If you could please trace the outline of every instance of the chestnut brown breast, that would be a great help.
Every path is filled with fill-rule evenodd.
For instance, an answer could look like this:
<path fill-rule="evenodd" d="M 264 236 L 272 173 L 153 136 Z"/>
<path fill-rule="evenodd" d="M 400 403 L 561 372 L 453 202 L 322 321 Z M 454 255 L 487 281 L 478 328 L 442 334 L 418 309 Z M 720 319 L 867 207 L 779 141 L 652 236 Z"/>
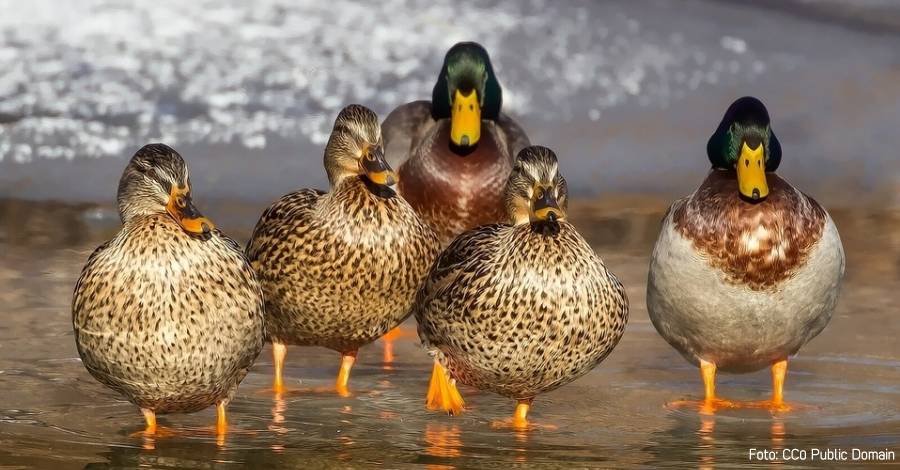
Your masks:
<path fill-rule="evenodd" d="M 812 248 L 821 237 L 826 217 L 824 209 L 814 200 L 793 187 L 772 172 L 766 175 L 771 194 L 758 204 L 741 200 L 734 172 L 714 170 L 691 197 L 677 202 L 673 208 L 673 221 L 681 234 L 692 241 L 695 247 L 709 257 L 709 262 L 725 272 L 730 280 L 757 290 L 770 288 L 790 276 L 805 263 Z"/>
<path fill-rule="evenodd" d="M 511 158 L 506 145 L 495 136 L 491 125 L 482 124 L 482 136 L 474 151 L 462 156 L 449 147 L 449 120 L 442 120 L 436 124 L 431 132 L 423 138 L 411 157 L 399 169 L 399 191 L 418 213 L 435 231 L 444 245 L 464 231 L 482 225 L 506 220 L 506 213 L 502 195 L 506 180 L 511 170 Z"/>

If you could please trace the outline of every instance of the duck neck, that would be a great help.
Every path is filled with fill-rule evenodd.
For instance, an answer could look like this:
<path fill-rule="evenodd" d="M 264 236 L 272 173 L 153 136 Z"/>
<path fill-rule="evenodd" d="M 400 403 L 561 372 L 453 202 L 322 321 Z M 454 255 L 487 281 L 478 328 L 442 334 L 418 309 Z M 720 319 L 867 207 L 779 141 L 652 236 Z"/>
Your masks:
<path fill-rule="evenodd" d="M 450 119 L 439 120 L 430 139 L 430 145 L 421 146 L 400 169 L 400 179 L 402 183 L 404 173 L 416 179 L 427 177 L 440 180 L 466 178 L 476 178 L 485 182 L 494 172 L 504 182 L 512 166 L 506 150 L 501 146 L 493 132 L 494 124 L 489 121 L 482 121 L 481 141 L 473 148 L 464 151 L 450 146 Z"/>

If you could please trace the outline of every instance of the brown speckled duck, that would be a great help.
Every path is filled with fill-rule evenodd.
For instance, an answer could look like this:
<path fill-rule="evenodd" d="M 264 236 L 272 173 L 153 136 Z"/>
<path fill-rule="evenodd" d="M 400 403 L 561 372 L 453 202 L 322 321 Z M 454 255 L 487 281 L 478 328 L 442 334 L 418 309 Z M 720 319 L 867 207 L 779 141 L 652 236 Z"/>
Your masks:
<path fill-rule="evenodd" d="M 225 407 L 264 345 L 265 335 L 262 292 L 251 267 L 237 244 L 214 227 L 193 205 L 188 168 L 180 155 L 165 144 L 146 145 L 133 156 L 121 179 L 118 191 L 118 209 L 124 226 L 114 238 L 98 248 L 90 257 L 75 288 L 72 311 L 76 345 L 84 365 L 95 378 L 141 408 L 147 422 L 146 433 L 156 432 L 156 414 L 199 411 L 212 405 L 217 405 L 217 433 L 225 434 Z"/>
<path fill-rule="evenodd" d="M 825 328 L 835 308 L 844 270 L 844 254 L 837 228 L 823 206 L 775 174 L 781 160 L 782 149 L 771 127 L 768 111 L 760 100 L 747 96 L 732 103 L 706 147 L 712 169 L 698 189 L 688 196 L 675 202 L 667 213 L 651 259 L 647 295 L 649 316 L 660 335 L 689 361 L 700 367 L 705 387 L 704 409 L 739 406 L 715 395 L 715 372 L 750 372 L 771 366 L 773 382 L 773 398 L 761 404 L 769 409 L 788 410 L 782 393 L 788 358 Z"/>
<path fill-rule="evenodd" d="M 587 373 L 611 352 L 624 332 L 629 306 L 623 287 L 589 245 L 566 219 L 567 185 L 559 171 L 555 154 L 545 147 L 532 146 L 521 151 L 504 191 L 509 223 L 486 225 L 464 233 L 454 240 L 438 258 L 418 295 L 415 310 L 421 340 L 435 355 L 435 364 L 427 399 L 428 407 L 458 414 L 464 404 L 456 388 L 455 381 L 512 398 L 519 402 L 511 425 L 518 428 L 527 427 L 526 415 L 534 397 L 568 383 Z"/>
<path fill-rule="evenodd" d="M 376 114 L 363 106 L 351 105 L 340 111 L 325 151 L 324 164 L 332 189 L 327 193 L 305 189 L 288 194 L 267 209 L 258 221 L 248 248 L 248 255 L 265 292 L 269 336 L 272 342 L 275 366 L 275 392 L 284 390 L 282 374 L 286 345 L 322 346 L 341 352 L 342 362 L 336 385 L 339 394 L 346 395 L 349 374 L 359 348 L 377 339 L 408 317 L 414 296 L 439 250 L 439 243 L 434 233 L 416 214 L 412 207 L 390 187 L 397 179 L 385 160 L 380 128 Z"/>
<path fill-rule="evenodd" d="M 390 114 L 383 124 L 387 160 L 399 173 L 399 191 L 436 232 L 443 243 L 447 243 L 460 233 L 476 226 L 503 221 L 506 215 L 503 203 L 503 189 L 517 152 L 530 144 L 528 138 L 519 125 L 501 111 L 502 93 L 487 51 L 474 41 L 455 44 L 447 53 L 430 101 L 415 101 L 399 107 Z"/>

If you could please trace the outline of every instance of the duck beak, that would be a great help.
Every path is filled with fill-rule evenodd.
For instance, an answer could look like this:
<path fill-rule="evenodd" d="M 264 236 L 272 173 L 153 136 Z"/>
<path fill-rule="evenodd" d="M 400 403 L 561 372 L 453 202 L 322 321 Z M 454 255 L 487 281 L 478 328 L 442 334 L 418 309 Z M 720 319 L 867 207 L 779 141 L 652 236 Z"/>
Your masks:
<path fill-rule="evenodd" d="M 478 98 L 478 93 L 472 89 L 466 97 L 457 89 L 454 94 L 451 106 L 451 141 L 456 145 L 462 147 L 467 147 L 474 146 L 480 140 L 481 122 L 481 110 Z"/>
<path fill-rule="evenodd" d="M 191 198 L 190 189 L 186 187 L 177 187 L 173 186 L 166 209 L 169 215 L 188 233 L 203 238 L 204 240 L 209 238 L 215 226 L 210 220 L 202 215 L 194 205 Z"/>
<path fill-rule="evenodd" d="M 564 219 L 564 214 L 559 205 L 550 188 L 538 186 L 535 191 L 535 197 L 533 201 L 533 213 L 536 220 L 543 221 L 548 220 L 552 222 Z"/>
<path fill-rule="evenodd" d="M 367 179 L 378 185 L 385 186 L 390 186 L 397 183 L 397 176 L 385 159 L 384 151 L 382 146 L 369 146 L 364 150 L 361 162 L 361 167 Z"/>
<path fill-rule="evenodd" d="M 737 162 L 736 166 L 739 189 L 740 193 L 745 197 L 753 201 L 759 201 L 767 197 L 769 190 L 765 174 L 764 147 L 762 143 L 758 143 L 755 149 L 751 149 L 745 141 L 741 149 L 741 153 Z"/>

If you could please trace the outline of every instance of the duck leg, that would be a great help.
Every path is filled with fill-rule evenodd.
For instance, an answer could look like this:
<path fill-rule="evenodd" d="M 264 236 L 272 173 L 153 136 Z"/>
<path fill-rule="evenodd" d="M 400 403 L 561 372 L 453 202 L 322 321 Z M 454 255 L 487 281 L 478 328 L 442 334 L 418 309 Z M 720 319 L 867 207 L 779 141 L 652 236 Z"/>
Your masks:
<path fill-rule="evenodd" d="M 149 409 L 145 408 L 141 408 L 141 411 L 145 419 L 146 425 L 145 429 L 144 434 L 148 435 L 152 435 L 156 433 L 157 429 L 157 423 L 156 419 L 155 412 Z"/>
<path fill-rule="evenodd" d="M 700 364 L 701 375 L 704 383 L 705 401 L 710 402 L 714 401 L 716 399 L 715 394 L 715 387 L 716 365 L 701 359 Z"/>
<path fill-rule="evenodd" d="M 448 372 L 444 369 L 437 359 L 435 360 L 426 400 L 426 407 L 430 410 L 442 410 L 453 416 L 461 413 L 465 404 L 456 386 L 455 380 L 451 379 Z"/>
<path fill-rule="evenodd" d="M 339 395 L 343 397 L 346 397 L 350 395 L 348 385 L 351 370 L 355 362 L 358 350 L 351 351 L 342 353 L 341 365 L 336 382 L 336 390 Z"/>
<path fill-rule="evenodd" d="M 700 409 L 701 413 L 706 414 L 711 414 L 720 409 L 735 408 L 739 406 L 738 404 L 729 400 L 721 399 L 716 396 L 715 387 L 715 383 L 717 367 L 714 363 L 700 359 L 700 366 L 701 374 L 704 384 L 704 401 Z"/>
<path fill-rule="evenodd" d="M 524 429 L 528 427 L 528 423 L 527 416 L 531 404 L 534 399 L 526 399 L 522 400 L 518 400 L 517 403 L 512 422 L 513 427 L 516 428 Z"/>
<path fill-rule="evenodd" d="M 216 435 L 221 438 L 227 433 L 227 431 L 226 404 L 225 402 L 219 402 L 216 407 L 217 416 L 216 429 Z"/>
<path fill-rule="evenodd" d="M 283 379 L 283 372 L 284 362 L 286 355 L 286 344 L 275 342 L 273 341 L 272 346 L 274 367 L 275 369 L 275 373 L 273 389 L 276 394 L 282 394 L 285 390 Z"/>
<path fill-rule="evenodd" d="M 773 405 L 782 406 L 784 402 L 783 388 L 787 370 L 787 359 L 776 362 L 771 369 L 772 373 L 773 387 L 773 392 L 772 401 Z"/>
<path fill-rule="evenodd" d="M 397 326 L 381 337 L 384 343 L 383 362 L 387 365 L 391 364 L 394 360 L 394 341 L 408 334 L 403 330 L 402 326 Z"/>
<path fill-rule="evenodd" d="M 763 406 L 768 408 L 772 411 L 791 411 L 799 408 L 794 405 L 787 404 L 784 399 L 784 386 L 787 370 L 787 359 L 773 363 L 771 368 L 772 374 L 772 379 L 773 387 L 771 400 L 767 402 L 763 402 Z"/>
<path fill-rule="evenodd" d="M 699 407 L 701 414 L 713 414 L 717 409 L 735 408 L 739 406 L 737 403 L 731 401 L 718 398 L 715 391 L 715 383 L 717 367 L 714 363 L 701 359 L 699 359 L 701 376 L 704 384 L 704 399 L 698 403 L 696 400 L 682 400 L 669 403 L 666 407 L 680 407 L 684 406 L 691 407 Z"/>
<path fill-rule="evenodd" d="M 787 359 L 783 359 L 772 364 L 771 368 L 772 378 L 772 399 L 755 402 L 747 406 L 758 408 L 766 409 L 772 412 L 783 412 L 794 411 L 807 408 L 801 405 L 789 404 L 784 401 L 784 386 L 787 370 Z"/>
<path fill-rule="evenodd" d="M 515 431 L 526 431 L 538 429 L 553 430 L 559 429 L 554 424 L 535 424 L 527 419 L 527 416 L 533 401 L 533 397 L 525 399 L 518 399 L 516 407 L 512 418 L 496 421 L 492 423 L 492 427 L 499 429 L 511 429 Z"/>
<path fill-rule="evenodd" d="M 172 430 L 162 426 L 158 426 L 155 412 L 153 410 L 146 408 L 141 408 L 141 411 L 144 417 L 146 425 L 144 430 L 130 434 L 131 437 L 158 438 L 171 436 L 176 433 Z M 145 445 L 153 445 L 153 441 L 147 441 Z"/>

